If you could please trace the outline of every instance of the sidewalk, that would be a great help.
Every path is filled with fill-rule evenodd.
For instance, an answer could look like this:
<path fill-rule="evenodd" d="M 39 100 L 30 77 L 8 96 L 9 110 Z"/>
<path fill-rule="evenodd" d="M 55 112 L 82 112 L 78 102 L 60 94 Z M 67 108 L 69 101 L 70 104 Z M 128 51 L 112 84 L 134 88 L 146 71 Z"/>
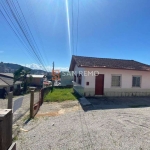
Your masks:
<path fill-rule="evenodd" d="M 13 115 L 13 123 L 14 123 L 26 113 L 30 108 L 30 94 L 29 94 L 22 96 L 18 96 L 14 98 L 13 97 L 13 101 L 14 107 L 12 108 L 15 108 Z M 0 109 L 7 109 L 7 105 L 8 101 L 7 99 L 3 100 L 4 99 L 0 99 Z M 35 100 L 36 101 L 38 101 L 39 97 L 39 92 L 37 92 L 34 94 Z"/>

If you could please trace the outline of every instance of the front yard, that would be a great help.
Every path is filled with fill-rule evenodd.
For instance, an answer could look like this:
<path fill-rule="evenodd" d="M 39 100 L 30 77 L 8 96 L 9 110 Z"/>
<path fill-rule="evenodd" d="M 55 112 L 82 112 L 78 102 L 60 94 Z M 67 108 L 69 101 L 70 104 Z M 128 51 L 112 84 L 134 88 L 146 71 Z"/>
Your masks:
<path fill-rule="evenodd" d="M 93 110 L 83 111 L 77 101 L 67 101 L 60 103 L 44 103 L 40 109 L 39 116 L 37 120 L 33 120 L 23 127 L 27 132 L 21 131 L 17 141 L 17 149 L 25 149 L 36 150 L 34 149 L 53 150 L 150 150 L 150 107 L 148 107 L 150 102 L 150 98 L 136 98 L 121 98 L 113 99 L 115 98 L 107 99 L 89 99 L 92 103 Z M 73 108 L 71 112 L 69 106 Z M 133 108 L 133 106 L 138 106 L 137 108 Z M 122 105 L 123 102 L 126 105 Z"/>
<path fill-rule="evenodd" d="M 80 96 L 78 94 L 74 93 L 73 88 L 55 88 L 51 91 L 46 95 L 45 94 L 44 101 L 47 102 L 61 102 L 67 100 L 77 100 Z"/>

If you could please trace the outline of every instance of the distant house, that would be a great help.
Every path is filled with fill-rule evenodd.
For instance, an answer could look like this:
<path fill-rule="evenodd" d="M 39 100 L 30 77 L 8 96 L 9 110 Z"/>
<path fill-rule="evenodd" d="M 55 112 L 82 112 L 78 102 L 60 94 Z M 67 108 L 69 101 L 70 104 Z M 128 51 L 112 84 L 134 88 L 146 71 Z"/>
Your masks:
<path fill-rule="evenodd" d="M 5 87 L 8 92 L 13 91 L 14 89 L 14 91 L 18 89 L 19 91 L 21 88 L 21 83 L 23 82 L 19 81 L 18 81 L 14 83 L 13 76 L 13 74 L 9 73 L 0 73 L 0 92 L 1 94 L 1 90 Z"/>
<path fill-rule="evenodd" d="M 5 77 L 12 78 L 13 79 L 14 77 L 13 73 L 0 73 L 0 76 Z"/>
<path fill-rule="evenodd" d="M 27 75 L 27 79 L 31 86 L 42 87 L 43 85 L 43 81 L 44 75 L 38 75 L 30 74 L 32 75 Z"/>
<path fill-rule="evenodd" d="M 80 94 L 80 95 L 89 96 L 105 95 L 106 96 L 145 96 L 150 95 L 150 66 L 133 60 L 112 59 L 106 58 L 98 58 L 90 57 L 76 56 L 72 56 L 72 58 L 69 71 L 74 71 L 74 90 Z"/>
<path fill-rule="evenodd" d="M 67 71 L 69 72 L 66 71 L 62 71 L 61 74 L 61 86 L 72 86 L 73 76 L 72 72 Z"/>

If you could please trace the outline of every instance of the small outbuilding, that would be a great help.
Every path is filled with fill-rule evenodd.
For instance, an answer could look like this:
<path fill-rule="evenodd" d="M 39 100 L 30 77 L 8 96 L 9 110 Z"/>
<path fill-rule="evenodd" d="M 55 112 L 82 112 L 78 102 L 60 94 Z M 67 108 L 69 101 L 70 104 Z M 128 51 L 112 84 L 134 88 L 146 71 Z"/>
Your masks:
<path fill-rule="evenodd" d="M 38 75 L 30 74 L 32 75 L 27 75 L 27 80 L 30 85 L 30 86 L 41 87 L 43 86 L 43 82 L 45 75 Z"/>

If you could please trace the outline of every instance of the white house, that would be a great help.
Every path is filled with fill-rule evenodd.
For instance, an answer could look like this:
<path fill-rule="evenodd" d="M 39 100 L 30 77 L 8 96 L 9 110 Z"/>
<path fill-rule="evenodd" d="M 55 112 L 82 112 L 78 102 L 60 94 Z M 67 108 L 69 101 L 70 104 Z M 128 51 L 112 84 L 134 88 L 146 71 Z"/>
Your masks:
<path fill-rule="evenodd" d="M 72 58 L 69 71 L 73 71 L 74 73 L 74 90 L 80 94 L 80 95 L 89 96 L 96 96 L 100 95 L 109 96 L 149 96 L 150 94 L 150 66 L 133 60 L 112 59 L 106 58 L 95 58 L 91 57 L 75 56 L 73 54 Z"/>

